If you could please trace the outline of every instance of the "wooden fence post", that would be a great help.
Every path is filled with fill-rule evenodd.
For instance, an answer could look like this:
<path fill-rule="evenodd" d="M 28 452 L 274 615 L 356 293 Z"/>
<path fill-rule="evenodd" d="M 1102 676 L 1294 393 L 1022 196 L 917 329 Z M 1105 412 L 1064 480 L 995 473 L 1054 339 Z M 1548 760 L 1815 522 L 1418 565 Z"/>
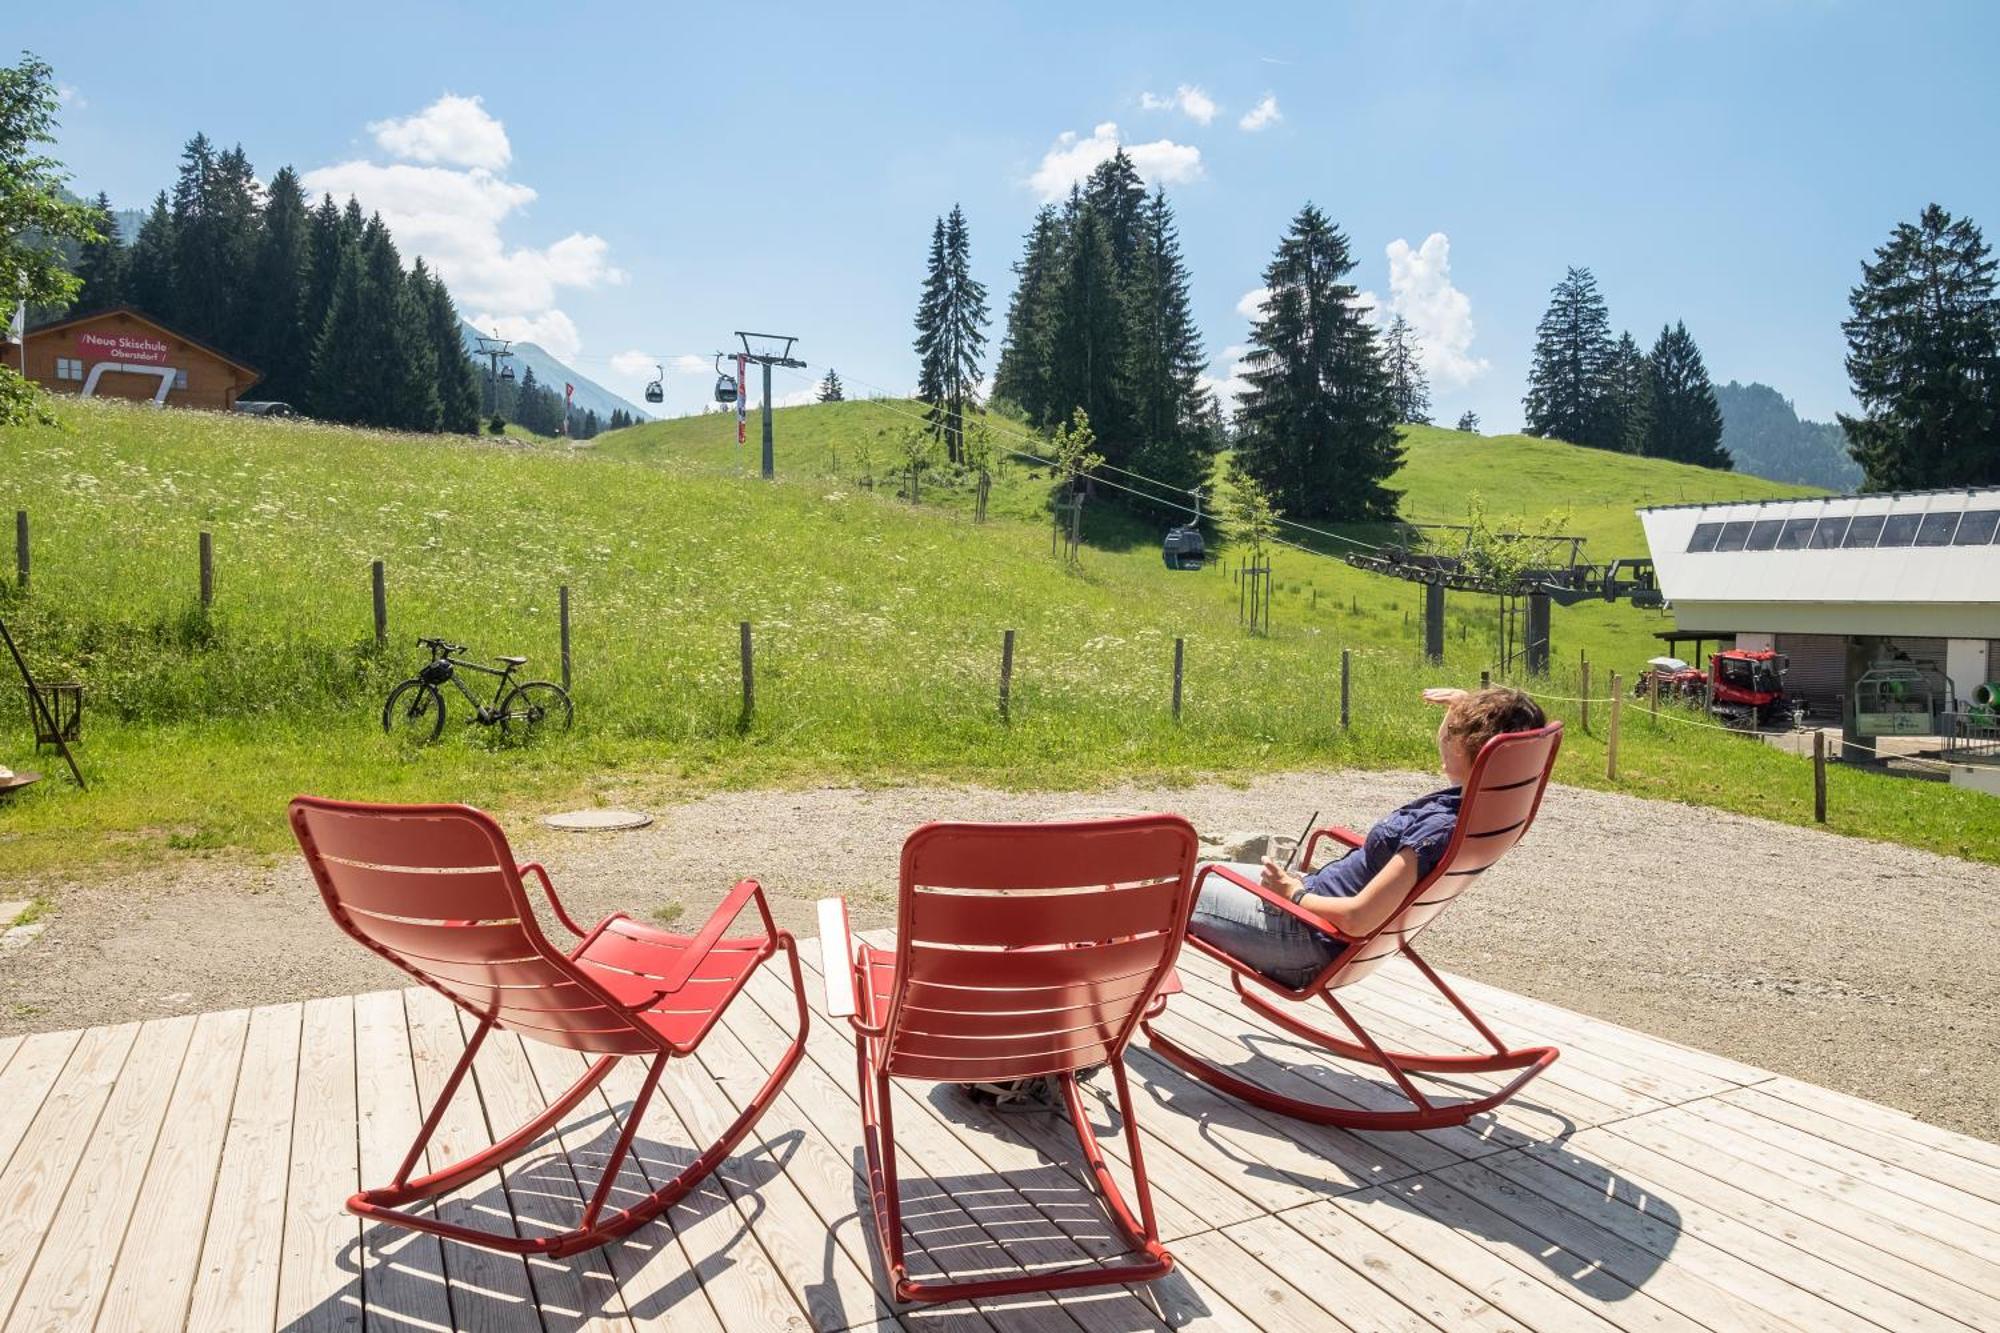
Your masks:
<path fill-rule="evenodd" d="M 27 510 L 18 510 L 16 514 L 16 540 L 17 582 L 20 589 L 25 592 L 29 588 L 30 576 L 29 516 Z"/>
<path fill-rule="evenodd" d="M 754 709 L 754 676 L 752 630 L 751 622 L 740 622 L 740 652 L 742 695 L 742 720 L 748 722 Z"/>
<path fill-rule="evenodd" d="M 1609 725 L 1607 741 L 1607 779 L 1615 782 L 1618 777 L 1618 756 L 1621 714 L 1622 710 L 1622 678 L 1615 670 L 1610 677 L 1611 691 Z"/>
<path fill-rule="evenodd" d="M 205 609 L 211 606 L 213 598 L 213 552 L 212 533 L 203 530 L 199 535 L 199 574 L 200 604 Z"/>
<path fill-rule="evenodd" d="M 999 709 L 1001 720 L 1005 723 L 1010 722 L 1010 696 L 1016 633 L 1014 629 L 1006 629 L 1003 635 L 1003 642 L 999 689 Z"/>
<path fill-rule="evenodd" d="M 1657 669 L 1649 674 L 1648 678 L 1649 682 L 1648 695 L 1649 711 L 1656 726 L 1658 714 L 1659 698 L 1659 675 Z"/>
<path fill-rule="evenodd" d="M 384 561 L 378 559 L 372 562 L 371 572 L 373 612 L 375 635 L 378 648 L 386 646 L 387 630 L 387 611 Z"/>
<path fill-rule="evenodd" d="M 1814 804 L 1816 822 L 1823 824 L 1827 822 L 1826 739 L 1824 729 L 1815 729 L 1813 742 Z"/>
<path fill-rule="evenodd" d="M 572 667 L 569 588 L 565 585 L 559 585 L 559 618 L 561 683 L 566 693 L 570 688 Z"/>
<path fill-rule="evenodd" d="M 1580 660 L 1580 727 L 1587 735 L 1590 730 L 1590 666 L 1586 657 Z"/>
<path fill-rule="evenodd" d="M 1482 689 L 1489 688 L 1491 681 L 1491 675 L 1490 670 L 1482 670 L 1480 674 L 1480 684 Z"/>
<path fill-rule="evenodd" d="M 1340 696 L 1340 726 L 1343 731 L 1349 729 L 1350 719 L 1351 654 L 1349 649 L 1343 649 L 1341 657 Z"/>
<path fill-rule="evenodd" d="M 1175 641 L 1172 692 L 1172 716 L 1176 721 L 1180 720 L 1182 709 L 1184 648 L 1184 639 L 1178 636 Z"/>

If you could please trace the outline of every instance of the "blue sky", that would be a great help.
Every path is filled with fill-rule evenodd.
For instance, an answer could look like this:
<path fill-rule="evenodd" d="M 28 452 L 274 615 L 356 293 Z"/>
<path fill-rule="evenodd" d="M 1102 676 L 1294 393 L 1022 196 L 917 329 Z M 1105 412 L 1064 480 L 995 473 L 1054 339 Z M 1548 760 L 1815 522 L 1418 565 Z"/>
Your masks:
<path fill-rule="evenodd" d="M 1820 419 L 1849 406 L 1839 323 L 1861 259 L 1930 200 L 2000 229 L 2000 173 L 1994 172 L 2000 5 L 1823 1 L 1581 4 L 1045 5 L 673 7 L 607 3 L 288 6 L 211 0 L 166 23 L 158 6 L 104 2 L 84 24 L 62 7 L 30 6 L 10 15 L 10 42 L 51 60 L 67 93 L 59 148 L 80 189 L 137 208 L 169 182 L 182 141 L 197 130 L 245 147 L 261 176 L 287 163 L 391 216 L 406 250 L 423 250 L 446 272 L 466 314 L 536 338 L 594 378 L 635 398 L 655 361 L 668 363 L 669 410 L 689 410 L 707 396 L 706 359 L 737 327 L 796 333 L 814 374 L 831 362 L 858 392 L 913 384 L 910 320 L 933 216 L 962 203 L 993 306 L 995 358 L 1019 240 L 1038 202 L 1117 139 L 1168 185 L 1218 382 L 1248 329 L 1240 310 L 1291 215 L 1310 198 L 1343 226 L 1359 261 L 1355 283 L 1408 315 L 1429 338 L 1436 414 L 1477 410 L 1487 430 L 1517 428 L 1533 326 L 1568 263 L 1595 270 L 1615 321 L 1649 344 L 1663 322 L 1684 318 L 1717 377 L 1768 381 Z"/>

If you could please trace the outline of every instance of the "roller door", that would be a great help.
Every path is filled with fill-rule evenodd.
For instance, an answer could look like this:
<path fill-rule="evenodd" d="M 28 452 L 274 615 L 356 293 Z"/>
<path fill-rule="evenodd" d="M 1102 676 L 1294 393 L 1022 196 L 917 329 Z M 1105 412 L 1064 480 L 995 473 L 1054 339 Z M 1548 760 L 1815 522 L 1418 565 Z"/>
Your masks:
<path fill-rule="evenodd" d="M 1787 693 L 1805 701 L 1810 715 L 1837 719 L 1840 715 L 1845 678 L 1846 637 L 1839 635 L 1781 633 L 1775 636 L 1774 649 L 1790 658 L 1786 679 Z"/>

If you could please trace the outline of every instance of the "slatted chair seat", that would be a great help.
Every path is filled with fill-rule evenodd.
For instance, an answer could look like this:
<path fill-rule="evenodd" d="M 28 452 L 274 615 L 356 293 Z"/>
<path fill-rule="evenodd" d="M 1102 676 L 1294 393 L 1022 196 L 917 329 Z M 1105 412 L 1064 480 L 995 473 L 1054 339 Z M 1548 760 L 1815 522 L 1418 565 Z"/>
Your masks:
<path fill-rule="evenodd" d="M 617 912 L 587 930 L 569 916 L 540 864 L 515 864 L 502 831 L 488 815 L 457 805 L 375 805 L 300 796 L 289 807 L 292 828 L 333 920 L 357 941 L 479 1020 L 477 1026 L 390 1185 L 354 1194 L 346 1206 L 360 1216 L 506 1252 L 560 1257 L 604 1244 L 658 1216 L 706 1179 L 762 1115 L 803 1057 L 808 1020 L 795 942 L 774 925 L 760 885 L 739 880 L 700 931 L 690 935 L 658 929 Z M 673 1179 L 646 1197 L 607 1210 L 612 1185 L 669 1060 L 692 1054 L 757 967 L 782 952 L 788 961 L 798 1007 L 796 1033 L 757 1094 L 730 1125 Z M 650 1068 L 576 1228 L 526 1237 L 457 1225 L 407 1206 L 453 1191 L 530 1149 L 587 1096 L 625 1056 L 646 1058 Z M 530 1122 L 470 1158 L 420 1177 L 411 1176 L 484 1041 L 495 1029 L 597 1057 L 585 1075 Z M 555 917 L 578 941 L 565 952 L 549 941 L 537 921 L 523 877 L 537 878 Z M 750 906 L 761 921 L 761 933 L 725 938 L 729 926 Z"/>
<path fill-rule="evenodd" d="M 1292 1098 L 1243 1078 L 1179 1044 L 1150 1024 L 1166 1007 L 1156 1002 L 1144 1027 L 1150 1047 L 1185 1072 L 1246 1101 L 1295 1118 L 1356 1129 L 1419 1130 L 1461 1124 L 1506 1102 L 1560 1056 L 1553 1046 L 1509 1048 L 1418 953 L 1414 942 L 1473 884 L 1527 833 L 1538 811 L 1562 739 L 1561 722 L 1533 730 L 1495 736 L 1482 747 L 1464 785 L 1456 827 L 1437 864 L 1408 891 L 1401 906 L 1377 929 L 1363 936 L 1346 935 L 1318 916 L 1263 888 L 1258 880 L 1226 865 L 1203 865 L 1196 888 L 1211 875 L 1219 876 L 1343 942 L 1344 950 L 1316 975 L 1297 988 L 1283 986 L 1199 936 L 1188 936 L 1188 944 L 1227 966 L 1238 997 L 1252 1011 L 1333 1054 L 1382 1068 L 1411 1105 L 1408 1109 L 1363 1110 Z M 1398 954 L 1409 959 L 1491 1048 L 1490 1054 L 1385 1051 L 1335 993 L 1362 981 Z M 1450 1102 L 1435 1102 L 1410 1079 L 1411 1073 L 1476 1073 L 1519 1071 L 1513 1080 L 1485 1096 Z M 1342 826 L 1326 826 L 1310 834 L 1302 864 L 1309 870 L 1319 844 L 1332 841 L 1353 850 L 1363 847 L 1364 836 Z M 1298 1017 L 1297 1007 L 1320 1000 L 1341 1020 L 1353 1039 L 1333 1035 Z"/>
<path fill-rule="evenodd" d="M 819 916 L 829 1014 L 847 1018 L 856 1032 L 864 1134 L 877 1236 L 899 1300 L 977 1299 L 1148 1280 L 1170 1272 L 1174 1261 L 1159 1239 L 1122 1055 L 1146 1008 L 1168 983 L 1191 905 L 1197 840 L 1193 828 L 1175 815 L 1045 824 L 931 824 L 917 830 L 904 844 L 897 942 L 888 950 L 852 941 L 842 899 L 822 900 Z M 1115 1225 L 1136 1253 L 1130 1262 L 967 1280 L 912 1280 L 907 1272 L 890 1090 L 891 1078 L 932 1082 L 997 1083 L 1041 1076 L 1056 1080 L 1084 1157 Z M 1134 1215 L 1104 1162 L 1079 1089 L 1077 1071 L 1103 1065 L 1113 1071 L 1139 1209 Z"/>

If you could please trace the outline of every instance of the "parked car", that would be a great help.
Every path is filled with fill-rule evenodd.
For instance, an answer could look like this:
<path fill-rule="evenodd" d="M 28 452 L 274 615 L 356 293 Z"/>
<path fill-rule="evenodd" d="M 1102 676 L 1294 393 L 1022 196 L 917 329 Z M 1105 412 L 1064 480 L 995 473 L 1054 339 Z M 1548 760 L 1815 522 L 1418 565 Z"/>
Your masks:
<path fill-rule="evenodd" d="M 252 415 L 274 417 L 294 417 L 300 415 L 293 406 L 285 402 L 272 400 L 266 401 L 252 401 L 240 400 L 233 405 L 235 411 Z"/>

